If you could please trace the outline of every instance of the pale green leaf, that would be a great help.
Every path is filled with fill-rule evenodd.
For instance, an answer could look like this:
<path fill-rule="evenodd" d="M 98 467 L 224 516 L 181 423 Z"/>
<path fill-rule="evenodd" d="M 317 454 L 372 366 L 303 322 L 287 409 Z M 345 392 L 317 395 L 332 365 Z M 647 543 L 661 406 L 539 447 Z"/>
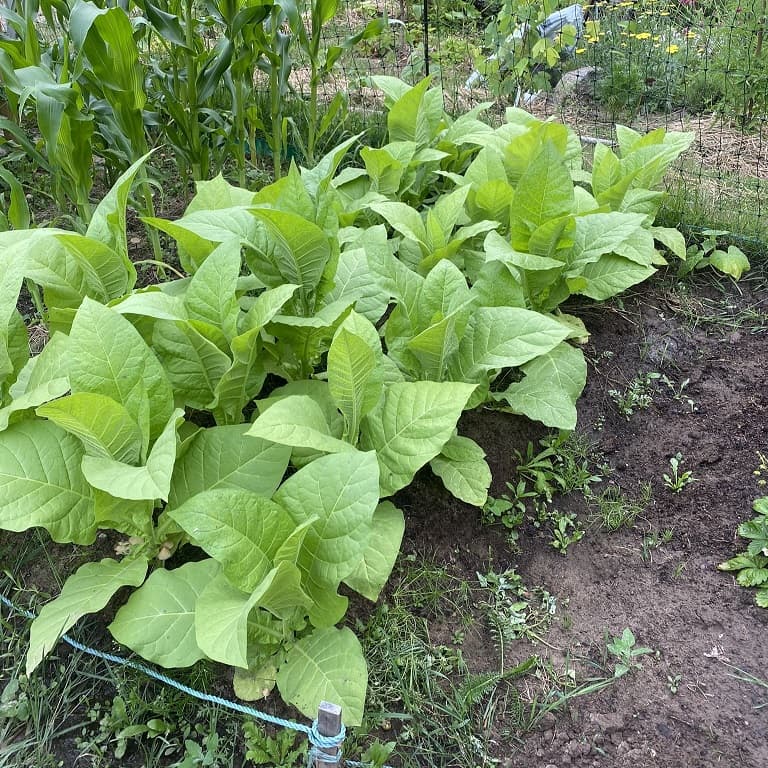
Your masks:
<path fill-rule="evenodd" d="M 20 420 L 19 416 L 14 417 L 14 414 L 23 414 L 23 412 L 41 405 L 62 396 L 69 391 L 69 380 L 65 378 L 57 378 L 45 382 L 23 393 L 19 394 L 6 406 L 0 409 L 0 433 L 15 421 Z"/>
<path fill-rule="evenodd" d="M 371 533 L 372 518 L 379 499 L 379 474 L 375 453 L 356 452 L 333 454 L 316 459 L 287 479 L 272 498 L 287 510 L 298 526 L 314 515 L 318 518 L 306 533 L 298 561 L 299 567 L 305 575 L 304 584 L 308 590 L 337 586 L 339 582 L 353 571 L 366 547 Z"/>
<path fill-rule="evenodd" d="M 195 605 L 195 637 L 197 645 L 205 655 L 215 661 L 232 666 L 243 668 L 248 668 L 247 649 L 247 631 L 248 617 L 255 603 L 254 596 L 234 587 L 223 574 L 219 573 L 202 591 Z"/>
<path fill-rule="evenodd" d="M 405 528 L 403 512 L 387 500 L 378 505 L 373 517 L 373 527 L 370 539 L 361 559 L 353 572 L 343 580 L 345 584 L 372 601 L 376 601 L 391 573 L 400 550 L 400 546 Z"/>
<path fill-rule="evenodd" d="M 354 446 L 333 436 L 325 416 L 320 406 L 310 397 L 303 395 L 291 395 L 277 401 L 261 413 L 246 434 L 266 440 L 296 448 L 309 448 L 317 451 L 333 453 L 355 451 Z"/>
<path fill-rule="evenodd" d="M 113 310 L 86 298 L 75 316 L 68 344 L 69 378 L 73 393 L 90 392 L 107 396 L 124 406 L 129 414 L 141 427 L 146 417 L 142 412 L 148 399 L 149 411 L 150 438 L 156 437 L 165 427 L 171 416 L 173 401 L 170 385 L 161 365 L 137 331 L 128 320 Z"/>
<path fill-rule="evenodd" d="M 153 572 L 142 587 L 132 594 L 127 603 L 121 608 L 108 628 L 115 639 L 149 661 L 165 667 L 188 667 L 206 656 L 196 643 L 195 622 L 195 606 L 202 592 L 219 571 L 219 565 L 212 559 L 202 561 L 189 563 L 173 570 L 160 569 Z"/>
<path fill-rule="evenodd" d="M 132 466 L 113 459 L 87 455 L 82 459 L 82 472 L 91 485 L 116 497 L 132 500 L 143 500 L 168 499 L 173 468 L 176 457 L 177 443 L 176 431 L 184 416 L 183 410 L 177 409 L 171 416 L 163 432 L 153 444 L 145 466 Z"/>
<path fill-rule="evenodd" d="M 290 455 L 290 448 L 247 436 L 248 424 L 208 428 L 198 432 L 183 455 L 176 463 L 173 473 L 169 498 L 169 509 L 177 508 L 187 500 L 204 491 L 215 489 L 241 489 L 260 496 L 270 497 L 277 488 L 287 467 Z"/>
<path fill-rule="evenodd" d="M 471 505 L 482 507 L 486 502 L 491 479 L 491 472 L 485 459 L 485 453 L 479 445 L 469 438 L 453 435 L 436 457 L 431 460 L 430 466 L 435 474 L 442 479 L 444 485 L 454 496 Z"/>
<path fill-rule="evenodd" d="M 0 435 L 0 529 L 18 532 L 37 526 L 46 528 L 55 542 L 89 544 L 95 540 L 96 530 L 91 490 L 80 469 L 83 451 L 80 441 L 50 422 L 28 420 L 13 425 Z"/>
<path fill-rule="evenodd" d="M 134 421 L 123 406 L 105 395 L 82 392 L 56 400 L 36 409 L 37 415 L 52 421 L 81 440 L 88 455 L 112 459 L 129 464 L 136 464 L 140 460 L 142 437 L 138 424 Z"/>
<path fill-rule="evenodd" d="M 437 455 L 452 435 L 464 407 L 475 388 L 473 384 L 422 381 L 393 384 L 385 389 L 384 395 L 375 408 L 363 421 L 361 445 L 365 450 L 375 450 L 381 473 L 381 496 L 388 496 L 409 484 L 418 470 Z"/>
<path fill-rule="evenodd" d="M 497 399 L 504 399 L 514 413 L 522 414 L 533 420 L 539 421 L 550 427 L 565 430 L 575 430 L 577 420 L 576 403 L 586 383 L 587 368 L 583 353 L 578 349 L 566 343 L 562 343 L 550 351 L 521 367 L 525 374 L 524 380 L 511 384 L 504 392 L 497 395 Z"/>
<path fill-rule="evenodd" d="M 144 580 L 147 568 L 147 560 L 121 561 L 105 558 L 98 562 L 86 563 L 66 580 L 58 597 L 45 605 L 31 625 L 29 647 L 26 659 L 26 672 L 29 676 L 48 653 L 55 647 L 59 640 L 82 616 L 102 610 L 120 588 L 126 586 L 139 587 Z"/>
<path fill-rule="evenodd" d="M 359 641 L 350 629 L 325 628 L 317 630 L 300 640 L 292 647 L 277 673 L 277 685 L 283 699 L 294 706 L 307 717 L 315 718 L 320 701 L 329 701 L 341 706 L 343 722 L 348 726 L 359 725 L 362 719 L 367 683 L 367 668 Z"/>
<path fill-rule="evenodd" d="M 231 239 L 222 243 L 210 254 L 191 279 L 184 298 L 184 302 L 189 318 L 207 323 L 221 330 L 228 339 L 237 335 L 237 324 L 239 309 L 236 294 L 237 282 L 241 266 L 240 241 Z"/>
<path fill-rule="evenodd" d="M 194 542 L 222 565 L 224 573 L 233 584 L 244 591 L 251 592 L 270 570 L 273 557 L 285 539 L 296 526 L 291 516 L 281 505 L 245 490 L 221 488 L 202 492 L 187 500 L 184 504 L 167 514 L 182 527 Z"/>

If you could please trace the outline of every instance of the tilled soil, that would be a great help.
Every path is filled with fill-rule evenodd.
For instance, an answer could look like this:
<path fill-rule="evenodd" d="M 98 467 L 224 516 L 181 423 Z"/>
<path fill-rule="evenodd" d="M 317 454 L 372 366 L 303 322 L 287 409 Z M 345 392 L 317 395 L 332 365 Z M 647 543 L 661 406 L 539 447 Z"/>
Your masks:
<path fill-rule="evenodd" d="M 768 450 L 768 289 L 708 281 L 682 287 L 659 279 L 613 305 L 579 311 L 592 335 L 585 352 L 590 362 L 588 384 L 579 405 L 579 430 L 589 435 L 614 471 L 608 480 L 636 498 L 640 482 L 652 483 L 652 500 L 633 526 L 611 533 L 592 525 L 564 557 L 553 549 L 539 530 L 523 528 L 520 555 L 508 554 L 502 534 L 480 526 L 476 512 L 449 499 L 430 478 L 422 478 L 399 498 L 408 519 L 404 549 L 452 563 L 452 571 L 471 579 L 487 565 L 490 551 L 499 568 L 515 566 L 529 585 L 540 585 L 556 596 L 561 610 L 546 640 L 561 653 L 542 646 L 532 649 L 557 664 L 567 658 L 586 657 L 605 647 L 606 633 L 616 636 L 629 626 L 640 644 L 654 651 L 637 660 L 643 665 L 602 692 L 575 700 L 566 712 L 545 716 L 539 728 L 518 743 L 498 743 L 497 755 L 505 766 L 610 766 L 640 768 L 693 768 L 715 766 L 758 768 L 768 765 L 768 689 L 735 678 L 738 669 L 768 679 L 768 611 L 755 606 L 751 592 L 736 585 L 733 575 L 718 571 L 716 566 L 746 547 L 735 535 L 736 525 L 750 517 L 752 500 L 767 493 L 756 484 L 757 450 Z M 523 419 L 487 411 L 466 414 L 461 431 L 477 440 L 487 452 L 497 496 L 514 476 L 515 452 L 542 433 Z M 678 389 L 655 379 L 650 407 L 622 416 L 609 392 L 624 389 L 638 374 L 663 373 Z M 696 480 L 677 494 L 665 487 L 662 476 L 678 451 Z M 589 516 L 583 501 L 575 496 L 554 501 L 561 510 L 579 512 L 583 522 Z M 491 639 L 472 650 L 477 669 L 496 654 Z M 642 550 L 645 536 L 672 530 L 670 542 Z M 716 310 L 723 322 L 704 324 L 701 317 Z M 520 659 L 533 652 L 521 642 Z"/>

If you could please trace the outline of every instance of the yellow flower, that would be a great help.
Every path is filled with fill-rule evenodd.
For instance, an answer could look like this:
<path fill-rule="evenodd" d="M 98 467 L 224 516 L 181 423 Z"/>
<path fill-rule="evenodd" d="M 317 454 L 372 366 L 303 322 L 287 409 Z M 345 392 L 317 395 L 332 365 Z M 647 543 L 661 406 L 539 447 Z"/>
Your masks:
<path fill-rule="evenodd" d="M 584 48 L 577 48 L 575 51 L 576 54 L 582 54 L 587 50 Z"/>
<path fill-rule="evenodd" d="M 669 54 L 674 54 L 678 52 L 679 50 L 679 46 L 675 44 L 671 44 L 667 47 L 666 52 Z"/>
<path fill-rule="evenodd" d="M 686 33 L 686 38 L 691 39 L 695 38 L 696 37 L 696 33 L 694 31 L 690 30 Z"/>
<path fill-rule="evenodd" d="M 638 40 L 646 40 L 651 38 L 651 33 L 649 32 L 642 32 L 636 34 L 635 37 Z"/>
<path fill-rule="evenodd" d="M 661 16 L 666 16 L 670 15 L 670 12 L 668 11 L 660 11 L 659 14 Z"/>
<path fill-rule="evenodd" d="M 599 37 L 589 36 L 591 37 L 587 37 L 586 39 L 588 43 L 594 43 L 599 41 Z"/>

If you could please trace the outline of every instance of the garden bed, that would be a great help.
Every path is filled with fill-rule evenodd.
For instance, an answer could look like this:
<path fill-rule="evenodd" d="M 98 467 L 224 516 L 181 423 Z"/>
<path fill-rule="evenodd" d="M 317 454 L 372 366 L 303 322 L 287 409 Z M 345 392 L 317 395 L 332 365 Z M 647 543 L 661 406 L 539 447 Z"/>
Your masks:
<path fill-rule="evenodd" d="M 529 525 L 521 534 L 519 557 L 510 556 L 501 537 L 480 526 L 475 512 L 446 498 L 431 478 L 411 487 L 401 504 L 408 514 L 404 550 L 450 564 L 451 574 L 471 580 L 488 570 L 489 558 L 497 571 L 515 565 L 527 585 L 540 585 L 557 598 L 558 612 L 544 645 L 517 644 L 511 651 L 517 661 L 538 652 L 564 673 L 565 668 L 580 669 L 577 658 L 600 659 L 606 634 L 619 635 L 626 626 L 654 653 L 639 658 L 642 667 L 603 692 L 575 700 L 564 714 L 546 715 L 537 731 L 524 738 L 519 748 L 510 740 L 492 748 L 503 766 L 604 765 L 642 767 L 764 765 L 768 759 L 765 736 L 768 724 L 767 689 L 738 679 L 738 669 L 764 679 L 768 663 L 765 639 L 768 617 L 719 565 L 741 548 L 734 537 L 735 527 L 749 516 L 752 500 L 761 494 L 754 473 L 760 461 L 756 451 L 764 448 L 768 400 L 764 382 L 768 363 L 768 294 L 763 277 L 754 292 L 749 284 L 679 284 L 657 281 L 619 303 L 589 310 L 586 322 L 592 332 L 587 355 L 591 362 L 587 388 L 579 403 L 579 430 L 590 437 L 613 471 L 606 480 L 636 499 L 641 482 L 652 483 L 652 500 L 632 525 L 611 533 L 594 526 L 563 557 L 547 544 L 547 537 Z M 487 448 L 494 475 L 493 493 L 503 493 L 505 480 L 514 478 L 515 453 L 538 435 L 521 420 L 482 411 L 466 415 L 466 432 Z M 650 406 L 624 418 L 610 395 L 649 373 L 663 373 L 678 389 L 653 379 Z M 696 480 L 677 494 L 666 488 L 662 478 L 677 451 Z M 466 658 L 471 669 L 488 671 L 499 652 L 489 636 L 474 643 Z M 580 495 L 554 501 L 561 511 L 575 511 L 585 524 L 591 514 Z M 504 728 L 503 717 L 493 728 Z"/>

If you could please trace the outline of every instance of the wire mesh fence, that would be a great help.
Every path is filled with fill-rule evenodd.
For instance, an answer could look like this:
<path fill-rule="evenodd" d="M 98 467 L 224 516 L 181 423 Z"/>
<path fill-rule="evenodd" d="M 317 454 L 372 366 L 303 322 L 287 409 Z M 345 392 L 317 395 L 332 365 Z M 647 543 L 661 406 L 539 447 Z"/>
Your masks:
<path fill-rule="evenodd" d="M 645 131 L 662 128 L 695 132 L 695 143 L 668 178 L 669 216 L 684 225 L 720 228 L 768 243 L 768 126 L 768 53 L 766 0 L 602 0 L 586 5 L 569 6 L 568 0 L 426 0 L 414 6 L 402 0 L 349 0 L 329 33 L 329 38 L 345 25 L 351 30 L 371 15 L 386 13 L 389 23 L 385 33 L 350 52 L 342 61 L 338 86 L 349 90 L 352 108 L 371 115 L 380 108 L 376 95 L 363 84 L 369 74 L 390 74 L 414 82 L 428 73 L 443 86 L 448 110 L 457 113 L 484 102 L 494 103 L 488 112 L 491 119 L 501 119 L 505 107 L 518 106 L 538 115 L 564 121 L 585 138 L 585 152 L 596 141 L 611 140 L 616 122 Z"/>

